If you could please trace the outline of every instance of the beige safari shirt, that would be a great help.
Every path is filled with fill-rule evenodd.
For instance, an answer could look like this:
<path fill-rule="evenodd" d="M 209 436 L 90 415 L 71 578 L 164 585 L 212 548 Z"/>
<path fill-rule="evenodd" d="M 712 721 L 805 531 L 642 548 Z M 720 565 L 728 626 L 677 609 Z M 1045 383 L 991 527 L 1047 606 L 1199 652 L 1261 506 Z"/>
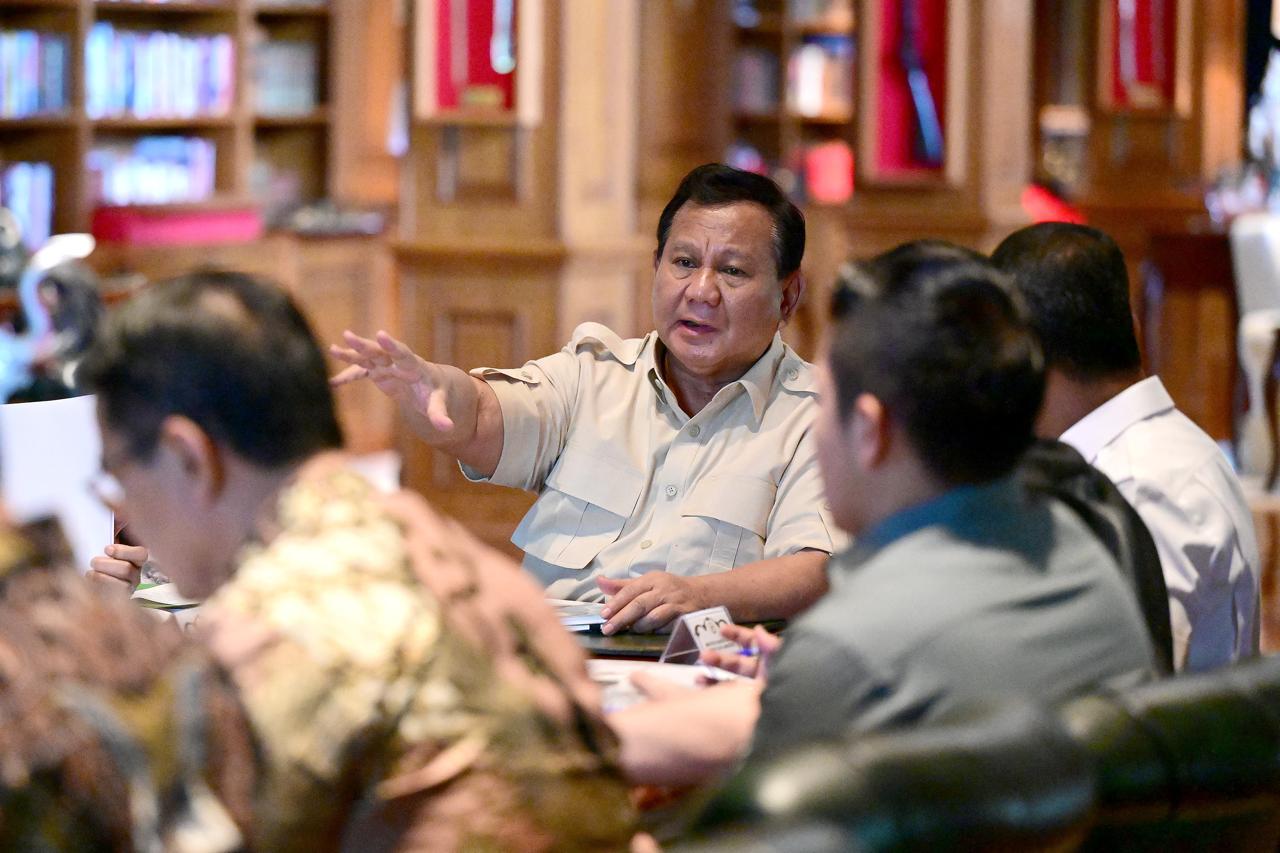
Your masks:
<path fill-rule="evenodd" d="M 525 552 L 524 566 L 545 584 L 548 597 L 602 600 L 594 578 L 601 574 L 625 580 L 658 569 L 689 576 L 725 571 L 752 562 L 812 549 L 832 553 L 832 524 L 825 506 L 811 430 L 816 411 L 816 384 L 812 368 L 776 335 L 769 349 L 740 379 L 724 387 L 703 410 L 691 418 L 681 409 L 657 368 L 661 344 L 656 332 L 627 341 L 598 323 L 580 325 L 563 351 L 510 370 L 479 367 L 471 373 L 489 382 L 502 406 L 505 436 L 501 458 L 489 482 L 539 492 L 539 497 L 510 540 Z M 465 465 L 462 472 L 475 481 L 487 481 Z"/>

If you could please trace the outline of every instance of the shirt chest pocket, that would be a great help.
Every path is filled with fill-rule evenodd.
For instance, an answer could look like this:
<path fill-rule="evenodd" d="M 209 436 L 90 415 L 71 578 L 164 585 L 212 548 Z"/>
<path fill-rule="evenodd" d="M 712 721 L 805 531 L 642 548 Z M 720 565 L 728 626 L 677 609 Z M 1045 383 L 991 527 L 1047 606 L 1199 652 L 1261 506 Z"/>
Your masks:
<path fill-rule="evenodd" d="M 641 470 L 615 458 L 608 457 L 569 444 L 547 477 L 544 490 L 515 531 L 511 541 L 528 554 L 553 565 L 573 569 L 584 569 L 606 546 L 617 540 L 627 520 L 634 511 L 645 482 L 644 474 Z"/>
<path fill-rule="evenodd" d="M 768 480 L 743 476 L 721 475 L 703 478 L 694 485 L 685 498 L 681 509 L 683 525 L 691 528 L 688 545 L 682 544 L 682 560 L 705 565 L 710 571 L 722 571 L 762 559 L 768 522 L 776 497 L 776 485 Z"/>

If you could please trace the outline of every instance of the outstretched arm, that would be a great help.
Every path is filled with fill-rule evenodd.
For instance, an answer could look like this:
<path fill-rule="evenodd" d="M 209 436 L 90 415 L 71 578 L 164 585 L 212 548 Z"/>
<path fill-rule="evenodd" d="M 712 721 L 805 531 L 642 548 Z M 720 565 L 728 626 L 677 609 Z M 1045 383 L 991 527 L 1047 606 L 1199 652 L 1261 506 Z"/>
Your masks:
<path fill-rule="evenodd" d="M 350 365 L 331 379 L 331 384 L 337 386 L 367 378 L 397 403 L 411 429 L 429 444 L 455 457 L 465 464 L 486 476 L 492 475 L 501 457 L 504 433 L 501 409 L 498 399 L 488 384 L 467 374 L 456 367 L 427 362 L 401 342 L 380 330 L 373 340 L 347 331 L 343 333 L 346 346 L 331 345 L 330 354 Z"/>

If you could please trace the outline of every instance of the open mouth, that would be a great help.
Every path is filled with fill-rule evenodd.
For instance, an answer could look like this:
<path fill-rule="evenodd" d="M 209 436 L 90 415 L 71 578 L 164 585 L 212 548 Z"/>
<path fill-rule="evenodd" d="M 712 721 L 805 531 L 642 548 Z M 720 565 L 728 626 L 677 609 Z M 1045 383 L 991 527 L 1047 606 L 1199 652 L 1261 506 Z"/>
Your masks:
<path fill-rule="evenodd" d="M 691 320 L 681 320 L 680 325 L 686 329 L 696 333 L 707 333 L 715 331 L 715 327 L 710 325 L 701 323 Z"/>

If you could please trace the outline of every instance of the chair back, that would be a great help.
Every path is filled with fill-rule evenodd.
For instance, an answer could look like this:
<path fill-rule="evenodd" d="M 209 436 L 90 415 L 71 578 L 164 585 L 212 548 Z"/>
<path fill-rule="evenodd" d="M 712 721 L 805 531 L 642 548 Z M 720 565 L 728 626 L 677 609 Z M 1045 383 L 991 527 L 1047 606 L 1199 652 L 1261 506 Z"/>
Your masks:
<path fill-rule="evenodd" d="M 1082 850 L 1277 850 L 1280 833 L 1280 659 L 1261 659 L 1215 672 L 1166 680 L 1113 694 L 1096 694 L 1068 702 L 1060 711 L 1063 722 L 1079 743 L 1094 756 L 1098 770 L 1096 822 Z"/>
<path fill-rule="evenodd" d="M 960 720 L 887 734 L 854 736 L 843 742 L 814 744 L 761 763 L 750 762 L 705 809 L 694 832 L 715 833 L 717 840 L 776 832 L 794 840 L 803 829 L 817 839 L 840 839 L 846 848 L 867 851 L 910 850 L 1071 850 L 1084 836 L 1090 821 L 1094 779 L 1090 757 L 1074 743 L 1054 715 L 1026 704 L 1015 704 Z"/>

